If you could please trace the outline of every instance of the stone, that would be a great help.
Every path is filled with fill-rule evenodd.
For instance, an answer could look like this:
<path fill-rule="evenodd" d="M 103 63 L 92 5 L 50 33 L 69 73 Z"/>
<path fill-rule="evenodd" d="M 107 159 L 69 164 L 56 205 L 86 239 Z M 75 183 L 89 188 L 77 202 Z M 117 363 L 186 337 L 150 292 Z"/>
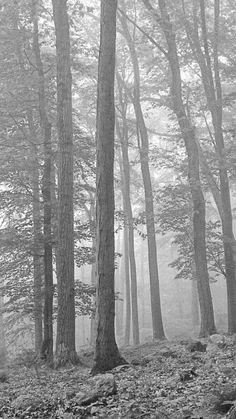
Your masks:
<path fill-rule="evenodd" d="M 93 380 L 94 382 L 96 391 L 101 395 L 99 396 L 108 396 L 116 393 L 117 389 L 116 383 L 115 380 L 114 375 L 110 373 L 105 373 L 107 374 L 103 374 L 93 377 L 92 381 Z"/>
<path fill-rule="evenodd" d="M 114 375 L 110 373 L 102 374 L 96 376 L 89 380 L 89 384 L 92 386 L 88 390 L 83 392 L 77 393 L 73 400 L 79 405 L 87 406 L 95 402 L 100 398 L 107 397 L 111 395 L 116 394 L 117 388 L 115 380 Z"/>
<path fill-rule="evenodd" d="M 217 346 L 222 348 L 223 346 L 224 348 L 225 342 L 225 337 L 219 334 L 215 334 L 210 336 L 209 341 L 210 342 L 213 344 L 217 345 Z"/>

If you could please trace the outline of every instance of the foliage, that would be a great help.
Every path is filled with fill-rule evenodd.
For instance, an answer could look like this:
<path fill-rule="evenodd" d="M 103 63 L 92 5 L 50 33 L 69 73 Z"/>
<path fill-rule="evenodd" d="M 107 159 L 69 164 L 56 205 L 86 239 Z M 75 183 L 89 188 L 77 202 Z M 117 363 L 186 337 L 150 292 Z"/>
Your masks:
<path fill-rule="evenodd" d="M 192 227 L 192 203 L 191 203 L 189 187 L 185 182 L 180 184 L 168 185 L 158 190 L 156 195 L 158 202 L 158 213 L 157 217 L 158 227 L 158 231 L 163 234 L 170 232 L 174 234 L 172 241 L 173 248 L 177 248 L 177 256 L 174 261 L 169 265 L 177 270 L 176 278 L 191 279 L 195 279 L 194 256 L 193 236 Z M 206 224 L 206 242 L 208 267 L 211 281 L 215 281 L 219 275 L 225 275 L 224 260 L 223 246 L 221 228 L 221 224 L 218 219 L 217 221 L 208 220 Z"/>

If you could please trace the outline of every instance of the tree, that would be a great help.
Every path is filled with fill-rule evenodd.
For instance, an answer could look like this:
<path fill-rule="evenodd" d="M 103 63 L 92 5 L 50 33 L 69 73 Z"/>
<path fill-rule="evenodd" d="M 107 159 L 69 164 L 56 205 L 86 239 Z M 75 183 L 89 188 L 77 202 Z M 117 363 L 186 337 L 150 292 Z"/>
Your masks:
<path fill-rule="evenodd" d="M 156 237 L 155 232 L 154 214 L 153 197 L 152 184 L 149 165 L 149 140 L 140 99 L 140 75 L 139 64 L 134 41 L 131 36 L 125 16 L 121 12 L 119 17 L 124 35 L 130 52 L 134 75 L 134 79 L 133 94 L 131 98 L 134 108 L 137 125 L 137 134 L 140 157 L 141 168 L 145 195 L 145 207 L 146 221 L 147 235 L 148 251 L 149 271 L 150 285 L 151 305 L 153 336 L 154 339 L 161 339 L 165 337 L 162 317 L 159 284 L 159 277 L 157 259 Z"/>
<path fill-rule="evenodd" d="M 134 236 L 133 217 L 130 193 L 130 168 L 128 146 L 129 132 L 126 117 L 128 100 L 127 102 L 127 95 L 123 92 L 122 85 L 120 78 L 121 77 L 117 72 L 117 82 L 119 94 L 119 104 L 121 120 L 121 125 L 117 117 L 116 124 L 116 129 L 121 146 L 121 156 L 122 156 L 120 164 L 121 176 L 121 185 L 125 218 L 125 223 L 127 224 L 128 234 L 128 247 L 126 251 L 128 250 L 130 271 L 130 284 L 131 292 L 132 314 L 132 322 L 133 342 L 136 346 L 140 343 L 139 336 L 138 302 L 137 293 L 137 280 L 136 265 L 134 243 Z M 127 326 L 129 322 L 128 318 L 129 313 L 127 309 L 126 316 Z M 127 293 L 128 291 L 128 276 L 126 276 L 127 280 L 126 279 Z M 127 304 L 129 304 L 128 300 L 126 299 Z M 125 232 L 124 237 L 125 239 Z M 127 341 L 127 334 L 126 339 Z"/>
<path fill-rule="evenodd" d="M 115 315 L 114 266 L 114 173 L 114 128 L 115 120 L 114 97 L 115 56 L 116 44 L 116 18 L 117 0 L 101 0 L 100 43 L 98 74 L 97 107 L 97 163 L 96 192 L 96 223 L 97 227 L 96 242 L 96 262 L 97 266 L 96 271 L 97 279 L 96 336 L 94 364 L 92 370 L 93 374 L 111 369 L 116 366 L 125 363 L 124 359 L 120 355 L 115 339 L 114 320 Z"/>
<path fill-rule="evenodd" d="M 49 120 L 47 113 L 47 107 L 45 93 L 45 83 L 43 63 L 42 64 L 39 42 L 38 17 L 38 0 L 32 0 L 33 39 L 33 46 L 35 57 L 36 66 L 38 74 L 38 88 L 40 124 L 42 131 L 44 143 L 44 170 L 42 184 L 43 205 L 44 219 L 43 225 L 44 239 L 44 337 L 41 350 L 43 358 L 47 360 L 49 364 L 53 364 L 53 263 L 52 240 L 52 220 L 51 185 L 52 148 L 51 139 L 52 124 Z"/>
<path fill-rule="evenodd" d="M 148 0 L 143 0 L 144 5 L 151 13 L 156 22 L 160 25 L 165 37 L 167 48 L 165 55 L 168 61 L 172 77 L 171 90 L 173 109 L 177 119 L 185 144 L 186 150 L 188 157 L 188 175 L 193 204 L 193 230 L 194 252 L 200 306 L 201 314 L 201 324 L 200 335 L 205 336 L 215 332 L 214 315 L 208 275 L 207 264 L 205 230 L 205 202 L 200 182 L 199 167 L 199 160 L 198 149 L 195 137 L 195 130 L 189 117 L 186 112 L 183 99 L 182 90 L 182 83 L 179 60 L 174 30 L 168 13 L 165 0 L 159 0 L 159 4 L 160 16 Z"/>
<path fill-rule="evenodd" d="M 220 67 L 219 60 L 219 43 L 220 21 L 220 0 L 215 0 L 212 12 L 213 19 L 212 26 L 213 24 L 212 34 L 209 34 L 206 21 L 207 7 L 204 0 L 201 0 L 193 6 L 193 26 L 188 20 L 184 11 L 184 22 L 190 47 L 192 51 L 193 55 L 199 66 L 207 104 L 211 116 L 213 131 L 213 142 L 217 160 L 218 168 L 219 188 L 213 188 L 214 180 L 205 161 L 204 170 L 210 180 L 209 184 L 217 206 L 222 223 L 222 227 L 224 246 L 226 277 L 228 309 L 228 330 L 231 334 L 236 332 L 236 284 L 234 254 L 233 246 L 235 241 L 233 229 L 232 213 L 230 192 L 227 157 L 223 128 L 223 98 Z M 200 29 L 201 37 L 199 34 Z"/>
<path fill-rule="evenodd" d="M 72 81 L 70 63 L 70 44 L 69 25 L 67 11 L 67 0 L 61 0 L 60 2 L 53 0 L 53 15 L 55 27 L 56 39 L 57 67 L 57 120 L 59 149 L 58 150 L 58 236 L 57 240 L 58 256 L 58 310 L 57 327 L 56 350 L 56 366 L 62 365 L 68 362 L 77 363 L 77 356 L 75 346 L 75 295 L 74 272 L 74 235 L 73 192 L 73 144 L 72 121 L 72 94 L 71 87 Z"/>

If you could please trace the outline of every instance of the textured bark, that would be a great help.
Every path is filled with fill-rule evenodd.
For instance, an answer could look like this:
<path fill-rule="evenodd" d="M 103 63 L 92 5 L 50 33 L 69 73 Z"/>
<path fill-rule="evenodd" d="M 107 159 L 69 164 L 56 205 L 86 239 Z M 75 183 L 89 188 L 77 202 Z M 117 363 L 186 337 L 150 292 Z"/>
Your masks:
<path fill-rule="evenodd" d="M 233 244 L 234 240 L 231 202 L 229 182 L 227 170 L 226 154 L 222 125 L 222 107 L 223 103 L 218 58 L 218 42 L 219 26 L 220 4 L 219 0 L 215 0 L 214 5 L 214 28 L 213 51 L 213 63 L 209 51 L 208 42 L 209 42 L 206 24 L 205 11 L 205 4 L 204 0 L 200 0 L 200 14 L 201 18 L 200 23 L 203 42 L 204 52 L 202 50 L 198 31 L 197 4 L 193 7 L 194 15 L 194 29 L 190 28 L 187 21 L 185 19 L 186 28 L 191 47 L 199 65 L 201 72 L 202 80 L 214 130 L 215 145 L 217 154 L 218 162 L 220 190 L 220 201 L 222 205 L 220 209 L 212 188 L 212 193 L 214 198 L 221 218 L 223 235 L 226 275 L 228 314 L 228 329 L 229 333 L 236 333 L 236 282 L 234 256 Z"/>
<path fill-rule="evenodd" d="M 36 133 L 33 120 L 32 111 L 28 109 L 27 115 L 28 119 L 29 131 L 31 139 L 32 173 L 32 178 L 33 200 L 32 204 L 33 208 L 33 224 L 34 238 L 33 253 L 34 291 L 34 312 L 35 334 L 35 352 L 40 355 L 43 339 L 42 316 L 42 290 L 43 268 L 43 244 L 42 228 L 41 215 L 40 192 L 39 165 L 37 153 L 37 145 L 32 142 L 36 138 Z"/>
<path fill-rule="evenodd" d="M 97 308 L 96 312 L 97 320 L 97 326 L 94 364 L 92 370 L 93 374 L 111 369 L 116 366 L 125 362 L 120 355 L 115 339 L 114 321 L 115 315 L 114 280 L 114 172 L 114 127 L 115 121 L 114 92 L 115 53 L 116 31 L 116 18 L 117 0 L 101 0 L 100 50 L 99 55 L 98 78 L 97 117 L 97 166 L 96 189 L 96 220 L 97 232 L 96 239 L 97 287 Z"/>
<path fill-rule="evenodd" d="M 140 342 L 139 333 L 138 300 L 137 291 L 137 278 L 136 265 L 134 243 L 134 236 L 133 217 L 130 193 L 130 167 L 128 149 L 128 130 L 126 116 L 126 106 L 122 99 L 122 91 L 121 84 L 119 81 L 119 75 L 117 78 L 119 88 L 120 104 L 122 116 L 122 131 L 120 127 L 118 119 L 116 124 L 118 136 L 120 140 L 121 147 L 122 153 L 121 165 L 122 177 L 122 188 L 123 204 L 126 221 L 128 229 L 128 249 L 130 269 L 130 284 L 131 292 L 132 314 L 132 322 L 133 344 L 137 346 Z"/>
<path fill-rule="evenodd" d="M 153 336 L 154 339 L 161 339 L 165 337 L 162 318 L 159 284 L 159 277 L 157 259 L 156 237 L 155 230 L 153 196 L 151 179 L 149 167 L 149 142 L 148 135 L 144 119 L 140 101 L 140 86 L 139 65 L 134 43 L 131 37 L 126 20 L 123 15 L 120 15 L 120 19 L 131 57 L 134 73 L 134 93 L 132 98 L 138 129 L 138 137 L 140 134 L 141 143 L 139 148 L 140 152 L 141 169 L 144 187 L 145 197 L 146 226 L 147 230 L 148 254 L 150 285 L 151 305 Z"/>
<path fill-rule="evenodd" d="M 185 110 L 182 94 L 182 84 L 179 61 L 174 31 L 166 8 L 166 4 L 165 0 L 159 0 L 160 17 L 157 13 L 148 0 L 143 0 L 143 2 L 161 27 L 165 37 L 168 49 L 167 55 L 172 77 L 171 93 L 172 93 L 173 110 L 177 118 L 181 133 L 184 140 L 188 158 L 188 175 L 193 204 L 193 228 L 194 250 L 197 282 L 201 316 L 200 336 L 207 336 L 215 332 L 214 314 L 207 267 L 205 232 L 205 202 L 201 186 L 199 172 L 199 158 L 197 144 L 195 138 L 195 131 Z"/>
<path fill-rule="evenodd" d="M 33 35 L 33 47 L 35 56 L 35 60 L 38 74 L 39 111 L 40 117 L 40 124 L 42 132 L 44 144 L 44 163 L 42 188 L 43 202 L 43 210 L 44 214 L 43 221 L 44 247 L 44 336 L 41 351 L 42 356 L 51 366 L 53 363 L 53 280 L 52 229 L 52 213 L 51 190 L 51 168 L 52 164 L 51 131 L 51 124 L 48 118 L 46 107 L 45 86 L 44 72 L 39 45 L 38 20 L 38 0 L 32 0 Z"/>
<path fill-rule="evenodd" d="M 57 118 L 59 149 L 58 152 L 58 241 L 57 245 L 58 249 L 58 308 L 57 327 L 56 350 L 56 359 L 55 364 L 58 367 L 67 363 L 77 363 L 77 358 L 75 343 L 75 300 L 74 277 L 74 254 L 73 201 L 73 144 L 72 121 L 72 97 L 71 86 L 72 82 L 70 64 L 70 46 L 69 25 L 67 13 L 67 0 L 61 0 L 60 2 L 53 0 L 53 14 L 55 27 L 56 37 L 57 69 Z"/>
<path fill-rule="evenodd" d="M 124 253 L 125 283 L 125 331 L 124 342 L 125 346 L 130 344 L 130 340 L 131 318 L 131 311 L 130 290 L 130 280 L 129 259 L 129 253 L 128 232 L 128 226 L 126 225 L 125 224 L 123 233 L 124 247 Z"/>

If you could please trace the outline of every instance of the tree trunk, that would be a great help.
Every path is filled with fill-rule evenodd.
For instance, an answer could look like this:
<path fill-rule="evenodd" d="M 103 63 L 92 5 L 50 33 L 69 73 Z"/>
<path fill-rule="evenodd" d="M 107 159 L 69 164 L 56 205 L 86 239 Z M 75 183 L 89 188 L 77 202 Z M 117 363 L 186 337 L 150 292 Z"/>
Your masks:
<path fill-rule="evenodd" d="M 191 282 L 191 307 L 192 325 L 195 330 L 198 326 L 199 327 L 200 322 L 199 315 L 199 304 L 197 288 L 197 282 L 194 278 Z"/>
<path fill-rule="evenodd" d="M 44 323 L 44 337 L 41 352 L 42 357 L 51 365 L 53 364 L 53 280 L 52 229 L 52 214 L 51 191 L 51 161 L 52 157 L 51 140 L 51 127 L 46 110 L 45 85 L 43 64 L 41 58 L 39 43 L 38 22 L 38 13 L 37 9 L 38 5 L 38 0 L 32 0 L 32 4 L 33 26 L 34 30 L 33 37 L 33 45 L 38 76 L 39 107 L 40 123 L 43 135 L 44 145 L 44 163 L 42 187 L 44 218 L 43 228 L 44 238 Z"/>
<path fill-rule="evenodd" d="M 132 99 L 137 122 L 138 128 L 138 137 L 140 133 L 141 144 L 139 144 L 142 175 L 144 187 L 145 197 L 146 226 L 147 230 L 148 251 L 149 271 L 150 283 L 151 305 L 153 336 L 154 339 L 161 339 L 165 338 L 162 318 L 160 297 L 159 284 L 159 279 L 157 259 L 156 237 L 155 230 L 153 198 L 152 186 L 149 165 L 149 155 L 148 153 L 149 143 L 147 131 L 140 102 L 140 84 L 139 65 L 134 44 L 129 31 L 127 23 L 123 15 L 120 15 L 120 19 L 131 57 L 134 73 L 134 93 Z"/>
<path fill-rule="evenodd" d="M 234 240 L 230 191 L 227 169 L 226 154 L 222 125 L 222 108 L 223 104 L 222 97 L 221 82 L 219 70 L 218 53 L 219 20 L 220 10 L 220 4 L 219 0 L 215 0 L 214 7 L 214 29 L 213 52 L 213 62 L 212 64 L 208 45 L 209 41 L 206 24 L 205 13 L 205 4 L 204 0 L 200 0 L 200 12 L 201 18 L 200 22 L 202 38 L 203 38 L 204 54 L 202 50 L 198 32 L 197 4 L 193 7 L 194 15 L 194 30 L 191 29 L 186 20 L 186 29 L 188 33 L 191 47 L 199 65 L 208 106 L 210 111 L 214 130 L 215 144 L 218 159 L 219 179 L 220 186 L 221 208 L 219 208 L 213 188 L 212 192 L 221 218 L 222 224 L 226 273 L 227 296 L 228 308 L 228 329 L 229 333 L 236 333 L 236 281 L 233 246 Z"/>
<path fill-rule="evenodd" d="M 32 171 L 32 178 L 33 200 L 32 207 L 33 205 L 33 223 L 34 239 L 33 253 L 34 291 L 34 311 L 35 333 L 35 352 L 39 355 L 41 352 L 43 338 L 42 317 L 42 289 L 43 267 L 43 240 L 42 229 L 41 214 L 39 178 L 39 164 L 37 154 L 37 145 L 33 143 L 36 137 L 36 133 L 33 120 L 32 111 L 28 109 L 27 115 L 30 135 L 31 139 Z"/>
<path fill-rule="evenodd" d="M 172 76 L 172 84 L 171 88 L 173 105 L 173 110 L 177 118 L 182 136 L 184 140 L 188 159 L 188 175 L 193 204 L 193 223 L 194 251 L 196 271 L 199 299 L 201 315 L 201 321 L 200 336 L 206 336 L 215 333 L 214 315 L 208 275 L 206 253 L 205 230 L 205 202 L 201 187 L 199 172 L 199 161 L 198 150 L 195 138 L 195 131 L 185 110 L 182 95 L 182 83 L 180 71 L 179 61 L 174 31 L 166 8 L 166 4 L 165 0 L 159 0 L 159 7 L 161 15 L 158 16 L 155 9 L 151 6 L 149 0 L 143 0 L 143 2 L 150 11 L 152 12 L 153 16 L 161 27 L 165 36 L 168 49 L 167 56 Z"/>
<path fill-rule="evenodd" d="M 100 50 L 99 53 L 97 107 L 97 163 L 96 192 L 96 218 L 97 234 L 96 238 L 97 288 L 97 305 L 96 309 L 97 323 L 95 354 L 94 364 L 92 370 L 93 374 L 111 369 L 116 366 L 125 362 L 120 355 L 115 339 L 114 321 L 115 315 L 114 272 L 114 175 L 114 126 L 115 122 L 114 93 L 115 54 L 116 32 L 116 18 L 117 0 L 101 0 Z"/>
<path fill-rule="evenodd" d="M 57 107 L 58 129 L 59 146 L 58 157 L 58 273 L 58 308 L 57 327 L 56 350 L 56 366 L 58 367 L 67 363 L 74 363 L 78 362 L 75 345 L 75 296 L 74 273 L 74 228 L 73 223 L 74 219 L 73 212 L 73 144 L 72 121 L 72 102 L 70 58 L 70 46 L 69 25 L 67 13 L 67 0 L 61 0 L 60 2 L 53 0 L 53 14 L 55 27 L 56 37 L 57 69 Z"/>
<path fill-rule="evenodd" d="M 132 314 L 132 322 L 133 342 L 134 346 L 140 344 L 139 331 L 138 304 L 137 287 L 137 278 L 136 265 L 134 243 L 134 238 L 133 217 L 130 193 L 130 167 L 128 149 L 128 130 L 126 118 L 125 104 L 122 102 L 121 83 L 119 83 L 119 78 L 117 76 L 120 95 L 120 104 L 122 111 L 122 133 L 119 124 L 118 119 L 116 124 L 118 136 L 120 140 L 121 147 L 122 153 L 122 158 L 120 164 L 121 169 L 123 204 L 125 216 L 125 223 L 127 223 L 128 231 L 128 249 L 130 268 L 130 282 L 131 292 Z"/>

